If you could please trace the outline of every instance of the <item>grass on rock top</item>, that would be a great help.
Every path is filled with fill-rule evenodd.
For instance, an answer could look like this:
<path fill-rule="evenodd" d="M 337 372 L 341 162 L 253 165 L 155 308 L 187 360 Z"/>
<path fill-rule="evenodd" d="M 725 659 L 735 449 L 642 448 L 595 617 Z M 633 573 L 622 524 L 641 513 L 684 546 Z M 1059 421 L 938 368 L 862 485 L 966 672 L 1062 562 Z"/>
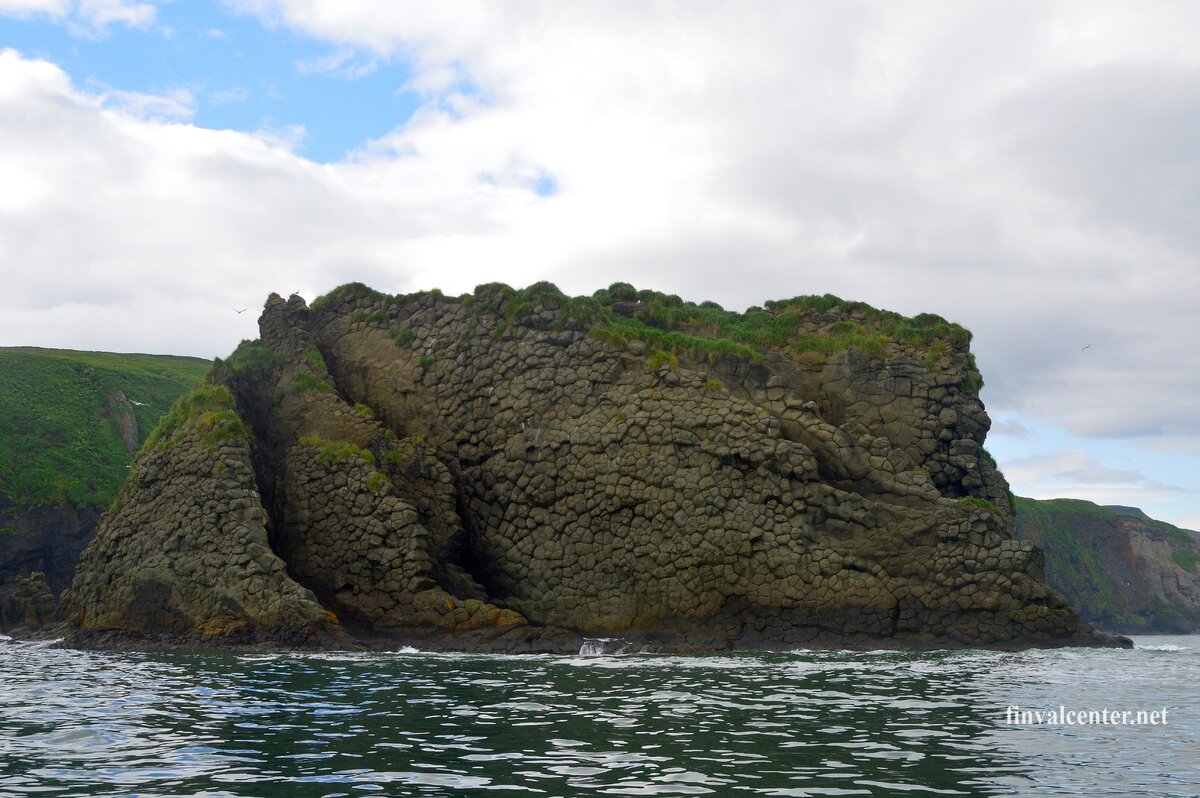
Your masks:
<path fill-rule="evenodd" d="M 210 363 L 196 358 L 139 354 L 123 354 L 30 348 L 0 348 L 0 492 L 18 501 L 37 504 L 108 505 L 127 476 L 132 457 L 121 440 L 116 423 L 103 415 L 107 404 L 118 391 L 130 402 L 142 441 L 181 394 L 204 378 Z"/>
<path fill-rule="evenodd" d="M 358 283 L 345 284 L 312 302 L 315 311 L 347 303 L 376 308 L 373 312 L 360 311 L 355 318 L 386 324 L 392 318 L 387 309 L 400 308 L 424 295 L 469 305 L 479 312 L 498 315 L 508 324 L 518 323 L 541 307 L 557 310 L 559 326 L 588 330 L 591 336 L 613 347 L 623 347 L 633 340 L 644 341 L 652 350 L 710 360 L 724 354 L 760 361 L 765 351 L 775 349 L 816 358 L 854 348 L 873 356 L 883 356 L 890 345 L 920 352 L 931 369 L 941 356 L 952 351 L 965 352 L 972 336 L 966 329 L 933 314 L 920 314 L 911 318 L 827 294 L 767 302 L 763 308 L 752 308 L 744 313 L 730 312 L 711 302 L 691 303 L 676 296 L 637 288 L 618 282 L 587 297 L 567 297 L 553 283 L 541 282 L 518 290 L 499 282 L 476 286 L 474 293 L 453 298 L 434 292 L 390 296 Z M 392 332 L 399 345 L 411 341 L 411 332 L 404 328 Z M 974 368 L 969 375 L 974 387 L 982 387 Z M 624 302 L 623 314 L 613 307 Z"/>
<path fill-rule="evenodd" d="M 227 387 L 204 382 L 179 398 L 146 440 L 143 448 L 167 449 L 192 430 L 199 429 L 204 432 L 204 442 L 212 447 L 225 440 L 249 437 L 249 430 L 236 411 L 234 398 Z"/>

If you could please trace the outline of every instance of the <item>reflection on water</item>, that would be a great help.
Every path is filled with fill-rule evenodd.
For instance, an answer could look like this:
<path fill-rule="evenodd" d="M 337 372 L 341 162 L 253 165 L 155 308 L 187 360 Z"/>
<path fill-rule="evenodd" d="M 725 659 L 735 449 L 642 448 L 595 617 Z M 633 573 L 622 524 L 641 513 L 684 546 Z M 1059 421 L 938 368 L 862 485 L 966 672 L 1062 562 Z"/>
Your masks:
<path fill-rule="evenodd" d="M 1200 765 L 1195 754 L 1200 728 L 1200 638 L 1140 638 L 1138 651 L 1072 650 L 1021 652 L 809 652 L 688 657 L 644 655 L 497 656 L 418 653 L 281 655 L 85 653 L 0 641 L 0 795 L 278 796 L 425 795 L 699 795 L 826 796 L 859 795 L 1194 795 L 1200 792 Z M 1168 726 L 1010 726 L 1005 721 L 1008 705 L 1031 709 L 1170 709 Z"/>

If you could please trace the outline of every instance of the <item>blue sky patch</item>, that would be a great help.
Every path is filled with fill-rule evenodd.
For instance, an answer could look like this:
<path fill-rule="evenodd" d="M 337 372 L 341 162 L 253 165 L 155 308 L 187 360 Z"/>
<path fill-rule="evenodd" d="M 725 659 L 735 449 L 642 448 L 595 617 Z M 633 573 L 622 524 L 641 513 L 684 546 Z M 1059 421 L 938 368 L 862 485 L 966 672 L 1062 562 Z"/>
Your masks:
<path fill-rule="evenodd" d="M 22 20 L 0 17 L 0 47 L 14 48 L 24 56 L 45 59 L 63 67 L 78 87 L 93 94 L 111 91 L 162 94 L 186 90 L 194 100 L 195 115 L 189 120 L 200 127 L 248 132 L 268 131 L 294 143 L 296 153 L 318 162 L 331 162 L 404 124 L 424 99 L 404 88 L 410 76 L 405 64 L 375 59 L 296 35 L 290 30 L 265 28 L 257 19 L 231 15 L 208 3 L 186 2 L 158 6 L 158 23 L 146 31 L 114 25 L 101 39 L 73 34 L 69 27 L 44 18 Z"/>

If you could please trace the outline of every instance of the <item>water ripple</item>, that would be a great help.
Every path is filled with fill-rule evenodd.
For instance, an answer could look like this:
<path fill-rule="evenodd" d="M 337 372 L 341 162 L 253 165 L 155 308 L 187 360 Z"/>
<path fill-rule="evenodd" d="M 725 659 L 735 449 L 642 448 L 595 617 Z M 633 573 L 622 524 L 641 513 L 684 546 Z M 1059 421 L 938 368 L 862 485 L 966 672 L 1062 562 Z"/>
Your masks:
<path fill-rule="evenodd" d="M 1194 638 L 1140 638 L 1137 651 L 1066 650 L 1021 652 L 804 652 L 697 657 L 591 653 L 568 657 L 429 654 L 407 649 L 387 654 L 123 654 L 62 651 L 0 639 L 0 795 L 291 796 L 535 794 L 541 796 L 719 795 L 800 796 L 863 795 L 1195 795 L 1200 787 L 1200 767 L 1193 756 L 1200 718 L 1194 687 L 1200 680 L 1200 647 Z M 1168 726 L 1010 725 L 1007 708 L 1049 709 L 1061 706 L 1073 709 L 1169 709 Z"/>

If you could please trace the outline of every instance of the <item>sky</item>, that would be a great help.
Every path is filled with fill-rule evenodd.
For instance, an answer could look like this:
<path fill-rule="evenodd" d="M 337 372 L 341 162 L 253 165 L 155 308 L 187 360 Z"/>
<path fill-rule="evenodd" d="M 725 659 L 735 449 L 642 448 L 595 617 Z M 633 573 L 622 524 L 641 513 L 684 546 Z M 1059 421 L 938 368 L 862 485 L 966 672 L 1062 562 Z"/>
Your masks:
<path fill-rule="evenodd" d="M 1135 505 L 1164 520 L 1200 529 L 1200 6 L 1194 3 L 1028 2 L 368 2 L 361 0 L 0 0 L 0 344 L 221 356 L 257 333 L 254 312 L 272 291 L 312 298 L 351 280 L 394 294 L 437 287 L 453 295 L 494 280 L 520 286 L 547 279 L 571 294 L 588 294 L 619 280 L 740 311 L 769 299 L 830 293 L 904 313 L 936 312 L 971 329 L 993 428 L 986 443 L 1019 495 Z"/>

